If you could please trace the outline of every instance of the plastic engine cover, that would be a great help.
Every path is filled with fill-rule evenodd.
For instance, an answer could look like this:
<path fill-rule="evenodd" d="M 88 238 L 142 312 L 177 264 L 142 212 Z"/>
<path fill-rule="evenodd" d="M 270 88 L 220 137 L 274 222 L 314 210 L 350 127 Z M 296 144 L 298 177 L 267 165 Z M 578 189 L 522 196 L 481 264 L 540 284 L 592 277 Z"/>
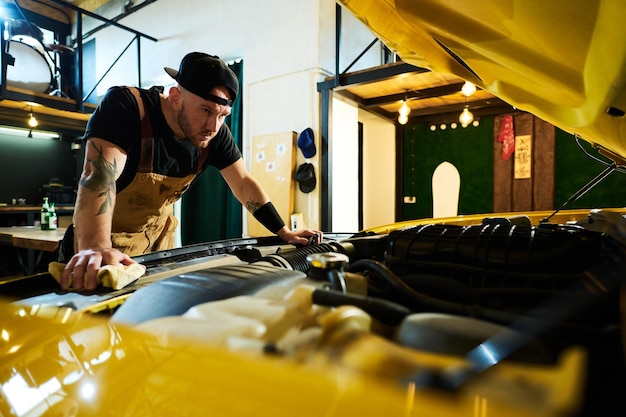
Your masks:
<path fill-rule="evenodd" d="M 251 295 L 266 287 L 279 284 L 286 284 L 306 277 L 306 273 L 266 265 L 244 264 L 217 267 L 178 275 L 152 284 L 139 290 L 120 307 L 113 316 L 112 321 L 130 324 L 136 324 L 157 318 L 182 314 L 195 305 L 211 301 L 221 300 L 242 295 Z"/>

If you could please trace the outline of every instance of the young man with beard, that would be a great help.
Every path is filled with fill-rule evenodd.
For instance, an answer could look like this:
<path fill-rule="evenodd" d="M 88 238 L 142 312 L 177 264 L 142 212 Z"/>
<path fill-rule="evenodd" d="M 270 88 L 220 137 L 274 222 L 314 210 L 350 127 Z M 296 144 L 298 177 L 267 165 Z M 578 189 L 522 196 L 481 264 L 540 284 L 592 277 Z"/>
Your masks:
<path fill-rule="evenodd" d="M 62 245 L 61 262 L 67 262 L 60 285 L 74 290 L 93 289 L 98 285 L 96 275 L 102 265 L 128 265 L 136 262 L 130 257 L 173 247 L 177 222 L 172 213 L 172 204 L 181 197 L 196 177 L 210 165 L 218 169 L 235 196 L 266 228 L 290 244 L 306 244 L 312 236 L 321 242 L 321 232 L 309 229 L 292 231 L 283 222 L 260 184 L 249 173 L 225 121 L 240 88 L 236 76 L 218 57 L 194 51 L 184 57 L 178 70 L 170 68 L 164 69 L 178 83 L 164 96 L 162 87 L 153 87 L 147 90 L 127 87 L 114 87 L 109 90 L 88 122 L 85 134 L 86 150 L 84 167 L 79 183 L 73 223 Z M 70 273 L 87 278 L 82 280 L 70 280 Z"/>

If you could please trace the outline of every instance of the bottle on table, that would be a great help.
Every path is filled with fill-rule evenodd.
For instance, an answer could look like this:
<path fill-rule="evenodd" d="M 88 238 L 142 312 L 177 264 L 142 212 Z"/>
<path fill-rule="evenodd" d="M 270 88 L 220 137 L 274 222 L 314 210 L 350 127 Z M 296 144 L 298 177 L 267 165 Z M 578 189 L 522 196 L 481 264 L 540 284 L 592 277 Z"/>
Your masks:
<path fill-rule="evenodd" d="M 58 226 L 58 220 L 56 212 L 54 203 L 50 203 L 50 206 L 48 214 L 48 230 L 56 230 Z"/>
<path fill-rule="evenodd" d="M 50 206 L 48 201 L 48 197 L 44 197 L 42 206 L 41 211 L 40 222 L 41 230 L 49 230 L 49 216 Z"/>

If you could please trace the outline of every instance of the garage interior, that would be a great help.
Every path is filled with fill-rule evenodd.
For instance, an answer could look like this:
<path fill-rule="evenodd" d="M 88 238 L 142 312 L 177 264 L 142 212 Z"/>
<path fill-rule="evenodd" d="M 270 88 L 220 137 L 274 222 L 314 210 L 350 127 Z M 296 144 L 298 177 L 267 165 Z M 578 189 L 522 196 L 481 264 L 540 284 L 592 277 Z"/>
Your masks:
<path fill-rule="evenodd" d="M 473 88 L 471 94 L 463 93 L 465 81 L 450 74 L 439 73 L 403 62 L 374 36 L 369 44 L 348 59 L 340 59 L 343 40 L 351 34 L 342 32 L 342 17 L 346 12 L 336 4 L 335 21 L 335 74 L 316 84 L 321 97 L 321 138 L 329 137 L 329 96 L 342 97 L 359 107 L 396 125 L 396 150 L 394 221 L 434 217 L 431 203 L 419 206 L 411 203 L 416 200 L 415 179 L 410 177 L 415 171 L 409 149 L 416 135 L 430 135 L 459 142 L 447 148 L 478 153 L 467 160 L 475 160 L 470 182 L 464 183 L 460 206 L 455 214 L 470 214 L 479 212 L 516 212 L 525 210 L 553 210 L 598 173 L 599 167 L 590 166 L 572 180 L 570 167 L 585 159 L 570 136 L 540 119 L 517 109 L 485 90 Z M 122 52 L 135 48 L 141 63 L 141 44 L 157 40 L 148 34 L 124 25 L 124 19 L 155 1 L 127 2 L 110 19 L 97 15 L 110 1 L 16 1 L 16 16 L 27 19 L 16 19 L 14 39 L 3 39 L 5 47 L 11 53 L 11 45 L 19 63 L 22 53 L 35 58 L 40 67 L 44 59 L 52 76 L 48 85 L 45 75 L 43 80 L 35 80 L 35 92 L 11 69 L 10 59 L 3 62 L 4 82 L 0 85 L 0 119 L 3 125 L 22 129 L 32 135 L 25 115 L 34 115 L 38 123 L 35 131 L 52 132 L 71 149 L 59 161 L 65 173 L 37 179 L 38 183 L 27 184 L 28 193 L 23 192 L 24 184 L 12 183 L 6 187 L 0 202 L 6 205 L 0 209 L 10 213 L 2 217 L 2 227 L 28 223 L 28 215 L 19 203 L 25 199 L 32 218 L 32 210 L 38 209 L 45 191 L 57 194 L 62 227 L 70 223 L 72 196 L 82 161 L 81 135 L 98 98 L 94 97 L 99 83 L 93 75 L 86 77 L 83 70 L 92 57 L 84 51 L 83 39 L 91 38 L 106 27 L 115 26 L 133 36 Z M 493 137 L 498 138 L 503 115 L 514 115 L 518 135 L 535 134 L 535 175 L 526 180 L 514 179 L 513 159 L 500 158 L 502 144 L 494 141 L 492 156 L 488 149 L 465 147 L 459 117 L 466 108 L 470 111 L 475 125 L 483 121 L 483 128 L 493 126 Z M 321 140 L 319 225 L 323 230 L 333 230 L 330 212 L 333 202 L 328 185 L 330 172 L 326 140 Z M 429 177 L 442 158 L 454 159 L 454 155 L 436 155 L 424 166 L 421 201 L 432 200 Z M 598 188 L 600 193 L 589 197 L 595 203 L 599 200 L 606 206 L 620 204 L 611 189 L 615 186 L 612 178 Z M 46 42 L 35 39 L 43 50 L 29 47 L 21 38 L 38 38 L 36 22 L 58 28 Z M 375 49 L 381 51 L 381 65 L 355 70 L 361 57 Z M 583 159 L 561 162 L 554 158 L 557 139 L 564 154 L 579 154 Z M 407 120 L 400 124 L 398 119 L 401 106 L 408 106 Z M 5 164 L 7 173 L 21 168 L 8 158 Z M 584 198 L 569 207 L 586 207 L 591 201 Z M 493 166 L 493 175 L 484 170 L 484 162 Z M 105 67 L 113 68 L 121 55 L 115 57 Z M 55 62 L 66 64 L 71 70 L 55 68 Z M 486 194 L 472 191 L 487 187 L 493 190 Z M 136 70 L 137 84 L 141 85 L 141 67 Z M 370 226 L 360 219 L 359 229 Z M 557 172 L 568 171 L 567 178 L 562 178 Z M 33 166 L 46 164 L 36 161 Z"/>
<path fill-rule="evenodd" d="M 353 31 L 367 19 L 351 16 L 348 9 L 355 4 L 411 8 L 416 2 L 319 0 L 319 16 L 283 0 L 286 16 L 273 9 L 275 27 L 289 20 L 296 51 L 304 45 L 323 44 L 322 64 L 272 55 L 276 46 L 262 37 L 273 30 L 251 31 L 264 45 L 232 53 L 258 72 L 244 72 L 243 158 L 255 162 L 256 146 L 286 137 L 295 143 L 305 127 L 313 127 L 318 154 L 306 159 L 296 147 L 292 168 L 309 161 L 315 166 L 317 184 L 312 192 L 299 192 L 294 180 L 290 215 L 324 231 L 325 241 L 319 245 L 289 246 L 274 236 L 250 233 L 249 220 L 239 206 L 233 211 L 243 233 L 223 234 L 208 241 L 181 236 L 182 244 L 172 249 L 133 257 L 146 268 L 137 276 L 110 279 L 94 291 L 67 291 L 59 286 L 58 242 L 71 222 L 84 153 L 82 134 L 111 75 L 124 66 L 124 75 L 139 86 L 158 80 L 147 68 L 182 56 L 183 46 L 170 33 L 185 33 L 187 21 L 180 22 L 159 10 L 163 28 L 177 28 L 156 37 L 143 14 L 165 0 L 0 0 L 15 12 L 0 34 L 0 173 L 6 178 L 0 192 L 0 416 L 66 415 L 205 415 L 412 416 L 437 415 L 580 417 L 623 414 L 622 397 L 626 389 L 626 309 L 622 159 L 456 76 L 406 62 L 369 30 Z M 39 215 L 44 197 L 56 203 L 58 230 L 40 230 Z M 91 41 L 113 27 L 126 35 L 99 43 L 107 51 L 105 64 Z M 294 28 L 318 18 L 314 41 L 303 43 Z M 435 174 L 440 167 L 456 172 L 459 181 L 435 183 Z M 153 44 L 173 45 L 177 52 L 160 61 Z M 455 203 L 439 207 L 436 192 L 452 190 Z M 218 6 L 215 12 L 230 32 L 234 17 Z M 247 25 L 266 4 L 250 1 Z M 271 74 L 268 62 L 278 61 L 285 73 Z M 231 217 L 219 218 L 207 213 L 207 222 L 226 223 Z M 244 40 L 248 33 L 227 34 Z M 275 87 L 288 80 L 286 92 Z M 303 66 L 292 72 L 291 60 Z"/>

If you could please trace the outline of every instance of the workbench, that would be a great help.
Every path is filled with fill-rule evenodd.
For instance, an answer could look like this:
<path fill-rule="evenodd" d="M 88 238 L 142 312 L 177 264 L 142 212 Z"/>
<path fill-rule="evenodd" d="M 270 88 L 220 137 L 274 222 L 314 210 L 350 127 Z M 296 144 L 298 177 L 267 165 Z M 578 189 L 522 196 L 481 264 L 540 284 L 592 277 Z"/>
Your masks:
<path fill-rule="evenodd" d="M 14 247 L 16 249 L 18 260 L 26 275 L 34 274 L 38 262 L 43 252 L 54 252 L 58 250 L 59 243 L 63 238 L 66 228 L 59 228 L 55 230 L 42 230 L 38 227 L 32 226 L 17 226 L 13 227 L 0 227 L 0 244 Z M 21 250 L 25 249 L 27 259 L 24 261 Z"/>

